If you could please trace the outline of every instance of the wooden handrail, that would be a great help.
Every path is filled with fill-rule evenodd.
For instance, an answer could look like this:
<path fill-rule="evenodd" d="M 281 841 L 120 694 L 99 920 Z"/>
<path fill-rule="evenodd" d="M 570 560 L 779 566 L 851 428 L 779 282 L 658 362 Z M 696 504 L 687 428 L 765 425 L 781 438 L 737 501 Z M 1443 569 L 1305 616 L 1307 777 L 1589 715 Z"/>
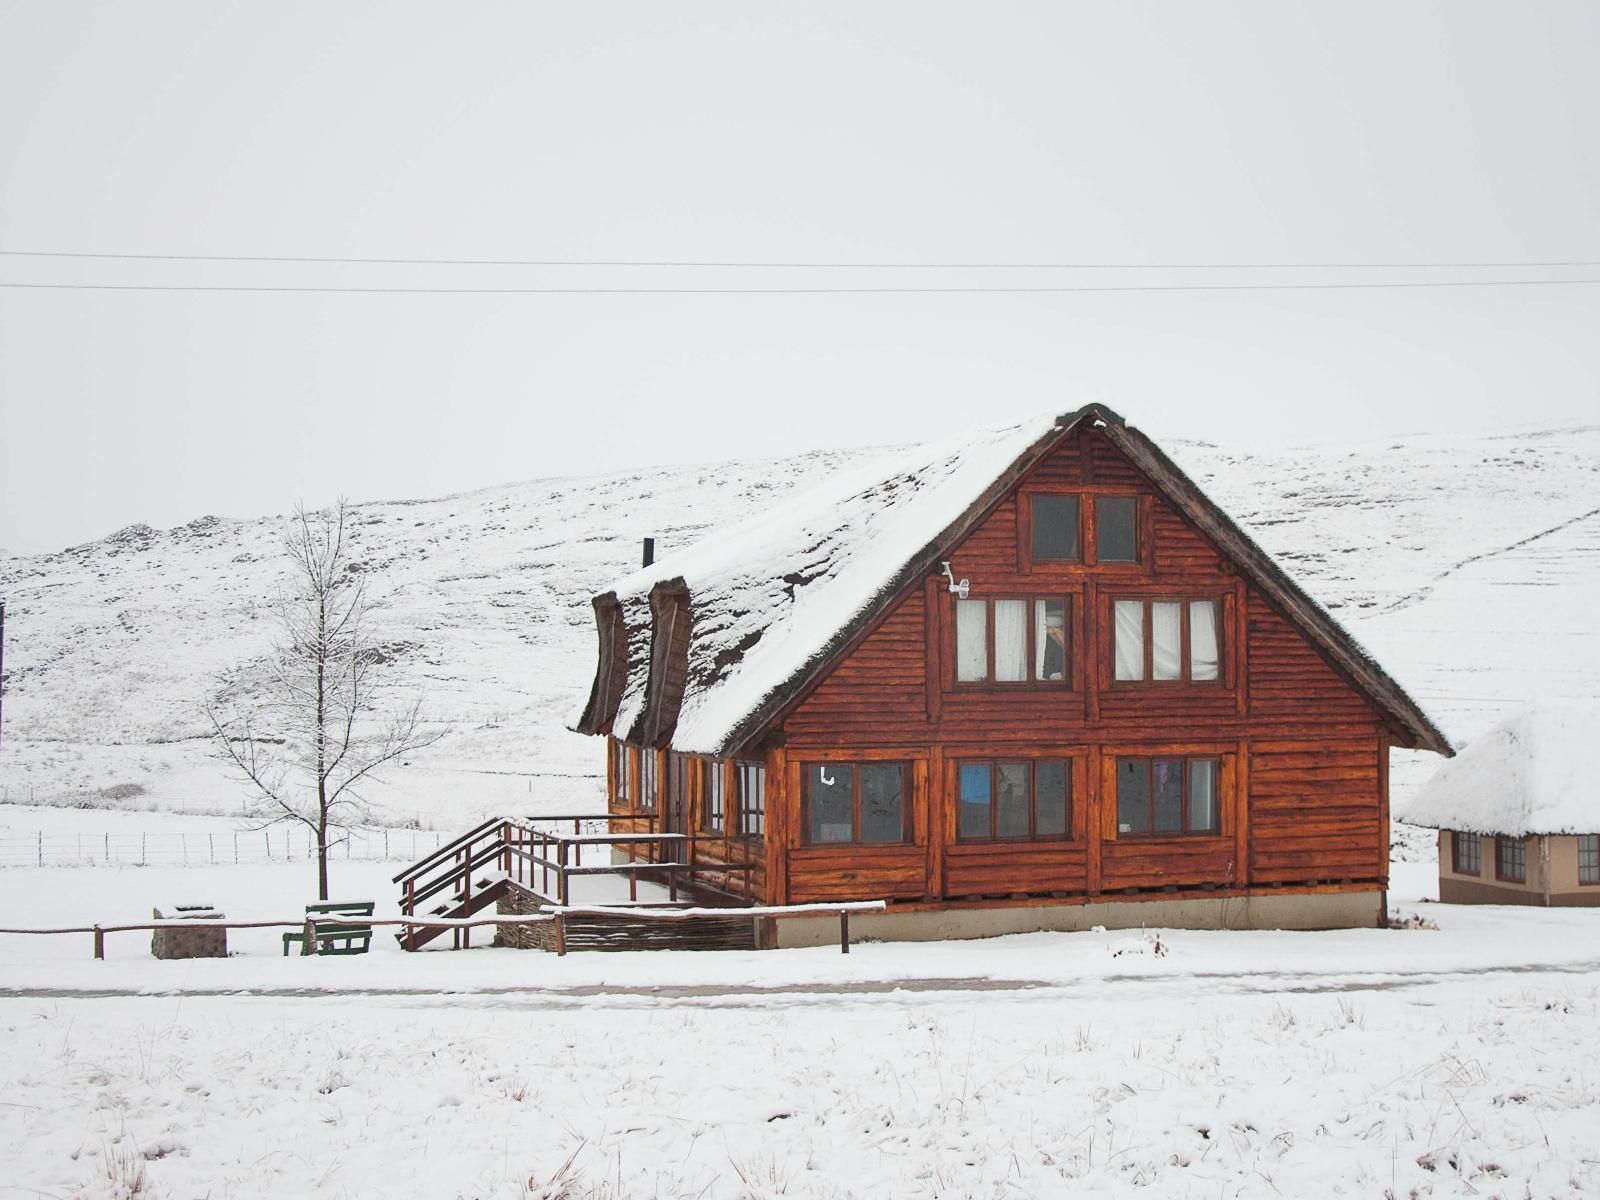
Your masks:
<path fill-rule="evenodd" d="M 441 847 L 425 858 L 393 877 L 392 883 L 403 883 L 424 873 L 438 861 L 460 849 L 463 844 L 473 841 L 489 830 L 502 824 L 505 818 L 497 817 L 489 820 L 459 837 L 447 845 Z"/>

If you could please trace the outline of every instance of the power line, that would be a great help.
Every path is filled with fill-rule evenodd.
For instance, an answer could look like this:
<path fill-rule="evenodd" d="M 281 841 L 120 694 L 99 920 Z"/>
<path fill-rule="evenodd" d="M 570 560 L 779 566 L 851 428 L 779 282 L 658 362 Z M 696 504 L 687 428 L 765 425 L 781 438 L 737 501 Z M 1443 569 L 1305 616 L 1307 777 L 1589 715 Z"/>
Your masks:
<path fill-rule="evenodd" d="M 1600 267 L 1600 260 L 1448 262 L 1143 263 L 1139 262 L 944 262 L 681 260 L 480 259 L 123 253 L 29 250 L 0 250 L 0 256 L 111 260 L 358 265 L 463 266 L 567 268 L 909 270 L 1204 270 L 1356 270 L 1543 269 Z"/>
<path fill-rule="evenodd" d="M 1130 293 L 1260 291 L 1457 289 L 1492 287 L 1544 287 L 1600 284 L 1600 278 L 1573 279 L 1307 283 L 1019 286 L 652 287 L 388 287 L 280 285 L 197 285 L 0 282 L 0 288 L 18 289 L 135 292 L 298 293 L 345 294 L 510 295 L 809 295 Z"/>

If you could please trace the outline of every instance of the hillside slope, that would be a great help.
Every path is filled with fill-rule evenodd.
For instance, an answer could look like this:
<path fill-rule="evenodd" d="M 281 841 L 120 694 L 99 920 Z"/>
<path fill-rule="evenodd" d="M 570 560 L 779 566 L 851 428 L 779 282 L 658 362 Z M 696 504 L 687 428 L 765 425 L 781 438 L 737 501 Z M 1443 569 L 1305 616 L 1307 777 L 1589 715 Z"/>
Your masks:
<path fill-rule="evenodd" d="M 1381 658 L 1456 739 L 1468 738 L 1531 695 L 1594 695 L 1600 682 L 1600 644 L 1590 606 L 1600 580 L 1600 427 L 1479 438 L 1411 437 L 1345 446 L 1246 453 L 1193 443 L 1169 447 L 1199 482 Z M 398 685 L 425 691 L 431 712 L 450 732 L 377 797 L 396 814 L 422 812 L 448 825 L 484 810 L 592 806 L 598 793 L 599 748 L 561 728 L 574 700 L 587 688 L 594 644 L 589 596 L 636 563 L 645 534 L 670 548 L 880 451 L 866 450 L 513 484 L 440 499 L 367 503 L 357 507 L 357 550 L 383 608 L 381 622 Z M 224 671 L 265 652 L 274 631 L 268 609 L 280 583 L 281 516 L 242 521 L 207 517 L 167 531 L 134 525 L 99 541 L 52 554 L 0 559 L 0 591 L 8 600 L 4 741 L 0 748 L 0 798 L 65 797 L 132 783 L 146 790 L 138 804 L 228 812 L 242 794 L 206 753 L 201 707 Z M 1401 796 L 1428 764 L 1400 763 L 1395 782 Z"/>

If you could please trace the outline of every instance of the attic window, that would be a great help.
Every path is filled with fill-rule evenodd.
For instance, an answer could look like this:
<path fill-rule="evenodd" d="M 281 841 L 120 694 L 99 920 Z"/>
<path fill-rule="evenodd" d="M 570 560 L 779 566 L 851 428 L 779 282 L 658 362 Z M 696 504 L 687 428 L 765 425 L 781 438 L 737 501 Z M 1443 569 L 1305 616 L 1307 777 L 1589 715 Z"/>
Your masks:
<path fill-rule="evenodd" d="M 1132 563 L 1138 561 L 1137 513 L 1137 501 L 1134 497 L 1120 496 L 1102 496 L 1095 499 L 1095 561 L 1099 563 Z"/>
<path fill-rule="evenodd" d="M 1060 561 L 1075 562 L 1079 560 L 1079 498 L 1075 495 L 1068 495 L 1039 493 L 1030 497 L 1031 523 L 1031 556 L 1034 561 Z"/>

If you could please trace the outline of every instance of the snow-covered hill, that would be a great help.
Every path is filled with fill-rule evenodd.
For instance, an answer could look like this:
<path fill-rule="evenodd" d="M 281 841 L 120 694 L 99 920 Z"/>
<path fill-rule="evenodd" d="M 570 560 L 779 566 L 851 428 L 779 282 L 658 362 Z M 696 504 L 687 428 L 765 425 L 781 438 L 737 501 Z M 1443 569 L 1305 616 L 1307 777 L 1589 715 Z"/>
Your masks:
<path fill-rule="evenodd" d="M 1592 598 L 1600 589 L 1600 426 L 1483 438 L 1412 436 L 1340 447 L 1245 453 L 1194 443 L 1170 446 L 1181 463 L 1368 645 L 1458 740 L 1474 735 L 1515 704 L 1534 695 L 1581 696 L 1600 692 L 1600 649 Z M 574 699 L 588 687 L 594 642 L 589 596 L 636 563 L 644 535 L 670 549 L 879 451 L 867 450 L 514 484 L 435 500 L 361 504 L 357 545 L 374 593 L 386 600 L 381 622 L 401 685 L 424 689 L 432 715 L 450 724 L 449 736 L 396 776 L 383 799 L 396 815 L 422 812 L 449 826 L 482 811 L 592 806 L 598 793 L 599 747 L 561 729 Z M 265 650 L 274 631 L 268 610 L 280 580 L 281 517 L 240 520 L 205 517 L 169 531 L 134 525 L 97 542 L 46 555 L 0 558 L 0 592 L 8 601 L 4 738 L 0 746 L 0 798 L 83 796 L 116 787 L 124 804 L 230 812 L 241 792 L 205 752 L 201 707 L 221 671 Z M 1414 784 L 1427 761 L 1397 766 L 1397 793 Z"/>

